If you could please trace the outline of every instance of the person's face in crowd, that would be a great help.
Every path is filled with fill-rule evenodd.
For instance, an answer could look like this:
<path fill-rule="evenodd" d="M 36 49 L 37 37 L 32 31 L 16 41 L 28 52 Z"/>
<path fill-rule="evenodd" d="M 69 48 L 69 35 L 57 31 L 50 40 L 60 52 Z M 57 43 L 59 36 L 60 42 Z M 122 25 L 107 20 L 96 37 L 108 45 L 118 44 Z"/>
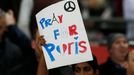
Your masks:
<path fill-rule="evenodd" d="M 0 17 L 0 41 L 4 38 L 4 34 L 7 29 L 7 26 L 15 25 L 16 22 L 15 19 L 14 15 L 12 10 L 10 10 L 7 12 L 2 11 L 4 12 L 0 12 L 1 16 Z"/>
<path fill-rule="evenodd" d="M 126 64 L 127 71 L 129 75 L 134 75 L 134 50 L 130 52 L 128 56 L 127 65 Z"/>
<path fill-rule="evenodd" d="M 86 62 L 82 63 L 80 63 L 75 65 L 74 74 L 77 75 L 96 75 L 96 74 L 90 64 Z"/>
<path fill-rule="evenodd" d="M 124 37 L 118 37 L 113 43 L 111 47 L 110 52 L 111 56 L 115 58 L 114 59 L 121 61 L 124 61 L 125 57 L 128 52 L 128 42 L 126 38 Z"/>

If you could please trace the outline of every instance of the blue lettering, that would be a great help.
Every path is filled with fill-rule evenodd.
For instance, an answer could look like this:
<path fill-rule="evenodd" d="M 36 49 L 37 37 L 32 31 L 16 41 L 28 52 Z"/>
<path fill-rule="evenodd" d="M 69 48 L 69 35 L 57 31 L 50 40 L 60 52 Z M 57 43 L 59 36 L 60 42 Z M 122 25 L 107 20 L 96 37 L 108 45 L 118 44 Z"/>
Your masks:
<path fill-rule="evenodd" d="M 55 59 L 53 55 L 52 56 L 52 51 L 54 51 L 55 47 L 55 45 L 51 43 L 47 44 L 45 44 L 44 47 L 46 50 L 51 60 L 51 61 L 55 61 Z"/>
<path fill-rule="evenodd" d="M 55 40 L 57 40 L 57 36 L 60 35 L 59 32 L 59 31 L 57 28 L 55 31 L 54 29 L 54 36 Z"/>
<path fill-rule="evenodd" d="M 61 53 L 59 44 L 56 48 L 56 50 L 60 53 Z"/>
<path fill-rule="evenodd" d="M 44 28 L 45 18 L 42 18 L 40 21 L 40 23 L 43 30 Z"/>
<path fill-rule="evenodd" d="M 75 45 L 75 53 L 78 54 L 78 41 L 77 43 L 78 36 L 73 38 L 76 40 Z"/>
<path fill-rule="evenodd" d="M 45 22 L 47 28 L 49 25 L 53 25 L 49 22 L 51 22 L 51 19 L 47 19 Z"/>
<path fill-rule="evenodd" d="M 53 25 L 51 23 L 51 19 L 44 20 L 46 19 L 44 18 L 43 18 L 40 20 L 40 24 L 43 30 L 46 26 L 47 28 L 49 25 Z"/>

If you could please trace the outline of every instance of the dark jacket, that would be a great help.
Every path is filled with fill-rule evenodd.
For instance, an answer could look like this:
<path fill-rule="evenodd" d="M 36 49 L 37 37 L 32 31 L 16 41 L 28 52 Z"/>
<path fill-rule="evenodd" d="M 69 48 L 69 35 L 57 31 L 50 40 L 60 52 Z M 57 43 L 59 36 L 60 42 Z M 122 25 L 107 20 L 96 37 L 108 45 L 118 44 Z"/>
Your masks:
<path fill-rule="evenodd" d="M 0 75 L 36 75 L 37 63 L 35 56 L 34 50 L 32 50 L 31 45 L 31 41 L 27 38 L 25 34 L 22 33 L 24 32 L 22 32 L 15 26 L 11 26 L 9 27 L 8 28 L 8 32 L 6 33 L 6 37 L 4 38 L 0 44 Z"/>
<path fill-rule="evenodd" d="M 49 75 L 73 75 L 72 68 L 69 66 L 65 66 L 61 67 L 52 69 L 49 70 Z"/>
<path fill-rule="evenodd" d="M 126 71 L 125 68 L 124 68 L 118 64 L 114 63 L 110 58 L 105 62 L 107 63 L 102 64 L 100 67 L 100 75 L 126 75 Z"/>

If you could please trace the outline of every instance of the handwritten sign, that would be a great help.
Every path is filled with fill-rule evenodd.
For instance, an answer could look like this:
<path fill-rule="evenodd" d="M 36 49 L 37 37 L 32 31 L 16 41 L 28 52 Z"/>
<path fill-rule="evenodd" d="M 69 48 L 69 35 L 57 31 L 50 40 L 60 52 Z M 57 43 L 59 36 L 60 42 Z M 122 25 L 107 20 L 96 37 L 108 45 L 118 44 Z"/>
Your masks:
<path fill-rule="evenodd" d="M 87 61 L 92 60 L 92 56 L 88 40 L 84 26 L 77 0 L 64 0 L 66 1 L 61 1 L 52 5 L 49 6 L 40 11 L 36 16 L 38 27 L 40 35 L 44 35 L 45 40 L 46 38 L 47 44 L 42 47 L 45 58 L 46 64 L 47 64 L 47 68 L 50 69 L 62 66 L 78 63 Z"/>

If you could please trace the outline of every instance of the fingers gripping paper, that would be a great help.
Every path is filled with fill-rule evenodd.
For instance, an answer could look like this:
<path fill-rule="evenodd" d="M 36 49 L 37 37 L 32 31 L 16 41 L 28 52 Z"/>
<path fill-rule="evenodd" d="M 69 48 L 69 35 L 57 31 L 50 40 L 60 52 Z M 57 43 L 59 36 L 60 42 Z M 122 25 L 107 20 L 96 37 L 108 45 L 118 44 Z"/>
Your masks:
<path fill-rule="evenodd" d="M 43 52 L 45 57 L 46 65 L 47 63 L 47 68 L 50 69 L 62 66 L 78 63 L 87 61 L 92 60 L 92 56 L 88 40 L 84 26 L 82 18 L 78 4 L 77 0 L 64 0 L 66 1 L 61 1 L 52 5 L 49 6 L 40 11 L 36 16 L 38 27 L 40 35 L 44 35 L 45 40 L 47 41 L 46 45 L 42 46 Z"/>

